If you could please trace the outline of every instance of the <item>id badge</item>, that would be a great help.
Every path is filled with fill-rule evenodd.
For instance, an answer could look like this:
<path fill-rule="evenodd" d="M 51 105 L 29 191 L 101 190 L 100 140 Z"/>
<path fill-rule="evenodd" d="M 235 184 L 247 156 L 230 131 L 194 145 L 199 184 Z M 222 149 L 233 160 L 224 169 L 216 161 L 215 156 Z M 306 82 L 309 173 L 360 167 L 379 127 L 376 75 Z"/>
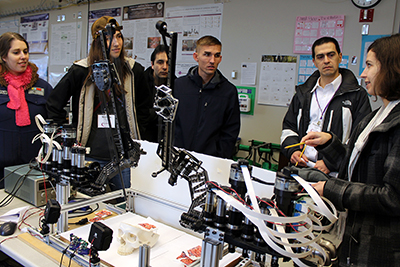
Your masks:
<path fill-rule="evenodd" d="M 312 132 L 310 131 L 316 132 L 320 132 L 322 128 L 322 122 L 320 121 L 316 122 L 312 122 L 309 127 L 307 132 Z"/>
<path fill-rule="evenodd" d="M 109 126 L 108 119 L 106 114 L 99 114 L 98 117 L 98 128 L 109 128 Z M 109 115 L 112 129 L 113 128 L 115 128 L 115 116 L 116 115 L 113 114 Z"/>

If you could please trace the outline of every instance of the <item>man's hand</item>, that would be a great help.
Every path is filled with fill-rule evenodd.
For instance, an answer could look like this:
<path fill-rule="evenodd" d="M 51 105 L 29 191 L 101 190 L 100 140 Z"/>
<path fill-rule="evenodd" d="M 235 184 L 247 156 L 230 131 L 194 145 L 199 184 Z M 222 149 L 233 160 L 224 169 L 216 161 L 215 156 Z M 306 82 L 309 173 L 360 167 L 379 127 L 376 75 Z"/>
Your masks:
<path fill-rule="evenodd" d="M 303 142 L 307 145 L 315 147 L 315 146 L 322 145 L 329 141 L 332 137 L 331 134 L 323 132 L 310 132 L 305 136 L 301 139 L 302 144 Z"/>
<path fill-rule="evenodd" d="M 299 166 L 306 167 L 307 165 L 306 163 L 309 161 L 307 157 L 303 154 L 301 158 L 300 159 L 301 151 L 294 151 L 296 152 L 292 153 L 291 158 L 290 160 L 292 164 L 294 164 L 298 163 Z"/>
<path fill-rule="evenodd" d="M 323 160 L 318 160 L 315 165 L 314 168 L 315 168 L 325 173 L 325 174 L 329 174 L 330 172 L 330 171 L 326 166 Z"/>

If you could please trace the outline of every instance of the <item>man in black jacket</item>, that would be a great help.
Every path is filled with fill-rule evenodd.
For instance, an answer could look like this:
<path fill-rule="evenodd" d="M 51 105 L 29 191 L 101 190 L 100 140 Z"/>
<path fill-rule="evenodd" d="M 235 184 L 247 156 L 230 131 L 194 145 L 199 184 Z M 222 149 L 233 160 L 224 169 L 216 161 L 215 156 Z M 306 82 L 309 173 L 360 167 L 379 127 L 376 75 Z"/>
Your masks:
<path fill-rule="evenodd" d="M 293 97 L 288 110 L 283 121 L 283 128 L 281 138 L 281 151 L 288 158 L 292 164 L 298 163 L 299 166 L 308 166 L 316 168 L 326 173 L 330 173 L 330 170 L 325 165 L 323 157 L 312 147 L 307 147 L 302 155 L 299 146 L 286 149 L 284 147 L 300 142 L 301 138 L 311 131 L 330 131 L 336 134 L 344 144 L 348 140 L 353 129 L 367 114 L 371 112 L 371 107 L 366 90 L 359 85 L 357 79 L 350 70 L 338 68 L 342 58 L 339 45 L 336 39 L 329 37 L 323 37 L 313 42 L 312 51 L 313 63 L 318 69 L 307 79 L 305 83 L 296 87 L 296 93 Z"/>
<path fill-rule="evenodd" d="M 174 95 L 179 101 L 175 122 L 176 122 L 174 145 L 181 148 L 206 154 L 224 158 L 231 158 L 233 153 L 235 144 L 240 130 L 240 114 L 238 96 L 236 87 L 227 80 L 217 68 L 222 59 L 221 52 L 222 45 L 220 41 L 212 36 L 204 36 L 196 42 L 197 47 L 192 57 L 198 62 L 198 66 L 192 67 L 186 75 L 177 79 L 175 82 Z"/>
<path fill-rule="evenodd" d="M 154 50 L 151 55 L 151 66 L 145 70 L 145 77 L 150 91 L 150 95 L 154 103 L 154 99 L 156 92 L 156 86 L 165 85 L 167 84 L 168 72 L 169 67 L 168 56 L 168 51 L 167 46 L 163 45 L 158 45 Z M 158 142 L 161 137 L 161 131 L 159 131 L 159 125 L 161 121 L 155 111 L 154 106 L 150 110 L 150 116 L 149 120 L 143 139 L 153 142 Z"/>

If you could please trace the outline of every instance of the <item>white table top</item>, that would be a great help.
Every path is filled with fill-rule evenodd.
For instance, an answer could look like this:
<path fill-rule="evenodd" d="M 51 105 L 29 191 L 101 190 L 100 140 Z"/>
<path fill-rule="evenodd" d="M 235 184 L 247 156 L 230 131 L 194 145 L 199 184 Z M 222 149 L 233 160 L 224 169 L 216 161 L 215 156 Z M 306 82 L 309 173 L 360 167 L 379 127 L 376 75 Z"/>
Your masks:
<path fill-rule="evenodd" d="M 134 250 L 132 254 L 126 256 L 122 256 L 117 253 L 117 250 L 120 245 L 117 240 L 118 228 L 121 222 L 128 223 L 134 225 L 141 223 L 149 222 L 157 227 L 157 233 L 160 235 L 158 241 L 150 251 L 150 265 L 153 267 L 162 267 L 167 266 L 171 267 L 176 266 L 178 267 L 183 266 L 176 258 L 180 255 L 183 250 L 187 250 L 202 244 L 202 239 L 191 235 L 166 225 L 133 213 L 125 213 L 100 222 L 110 227 L 113 231 L 113 239 L 109 249 L 105 251 L 99 251 L 99 257 L 109 263 L 115 266 L 127 266 L 128 261 L 131 266 L 134 266 L 139 263 L 139 249 Z M 86 240 L 88 240 L 91 225 L 87 225 L 61 234 L 64 238 L 69 239 L 71 233 Z"/>

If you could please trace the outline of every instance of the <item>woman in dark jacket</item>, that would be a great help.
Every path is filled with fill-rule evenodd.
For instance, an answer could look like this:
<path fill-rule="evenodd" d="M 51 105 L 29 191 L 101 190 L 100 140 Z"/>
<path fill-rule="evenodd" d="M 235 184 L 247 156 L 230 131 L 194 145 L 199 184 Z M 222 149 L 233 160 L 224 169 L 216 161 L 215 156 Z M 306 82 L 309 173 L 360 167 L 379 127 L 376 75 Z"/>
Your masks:
<path fill-rule="evenodd" d="M 383 101 L 383 106 L 365 117 L 356 128 L 351 137 L 347 147 L 343 146 L 335 135 L 328 133 L 321 133 L 311 132 L 301 140 L 307 145 L 316 146 L 319 153 L 323 153 L 336 167 L 339 172 L 339 178 L 332 178 L 325 182 L 318 182 L 314 186 L 319 193 L 329 199 L 339 208 L 348 210 L 348 214 L 345 231 L 339 257 L 341 266 L 351 265 L 356 266 L 398 266 L 400 262 L 400 111 L 400 48 L 400 35 L 396 34 L 389 37 L 383 37 L 372 43 L 368 50 L 365 69 L 361 76 L 365 81 L 366 87 L 370 95 L 379 96 Z"/>
<path fill-rule="evenodd" d="M 113 83 L 113 90 L 115 97 L 115 107 L 118 114 L 120 128 L 125 129 L 132 139 L 140 139 L 146 127 L 150 109 L 152 104 L 146 81 L 144 77 L 144 67 L 133 59 L 126 56 L 123 44 L 124 38 L 121 32 L 122 28 L 113 17 L 103 16 L 93 23 L 91 30 L 93 40 L 90 49 L 88 57 L 75 62 L 65 75 L 55 87 L 47 102 L 47 109 L 49 117 L 59 124 L 67 123 L 66 113 L 64 109 L 71 97 L 72 123 L 77 128 L 77 142 L 90 149 L 86 159 L 98 161 L 102 166 L 109 163 L 113 157 L 113 150 L 106 135 L 109 130 L 108 121 L 104 118 L 105 114 L 102 108 L 101 91 L 92 81 L 91 76 L 93 74 L 92 65 L 96 62 L 103 60 L 103 53 L 100 35 L 109 23 L 115 30 L 113 37 L 107 35 L 105 42 L 109 48 L 109 59 L 115 65 L 120 81 L 120 85 Z M 123 184 L 118 174 L 110 179 L 109 185 L 112 190 L 116 190 L 130 187 L 130 168 L 122 169 Z M 110 114 L 111 125 L 115 124 L 114 114 Z M 112 105 L 110 99 L 106 99 L 106 103 L 111 109 Z M 117 131 L 112 127 L 113 135 Z"/>
<path fill-rule="evenodd" d="M 45 118 L 47 115 L 45 102 L 53 88 L 45 81 L 39 78 L 37 66 L 29 61 L 29 46 L 27 42 L 20 34 L 12 32 L 8 32 L 0 35 L 0 139 L 0 178 L 4 177 L 4 167 L 17 165 L 27 163 L 34 159 L 40 148 L 40 142 L 36 142 L 32 145 L 32 138 L 40 132 L 35 123 L 35 115 L 40 114 Z M 0 180 L 0 188 L 4 188 L 4 181 Z"/>

